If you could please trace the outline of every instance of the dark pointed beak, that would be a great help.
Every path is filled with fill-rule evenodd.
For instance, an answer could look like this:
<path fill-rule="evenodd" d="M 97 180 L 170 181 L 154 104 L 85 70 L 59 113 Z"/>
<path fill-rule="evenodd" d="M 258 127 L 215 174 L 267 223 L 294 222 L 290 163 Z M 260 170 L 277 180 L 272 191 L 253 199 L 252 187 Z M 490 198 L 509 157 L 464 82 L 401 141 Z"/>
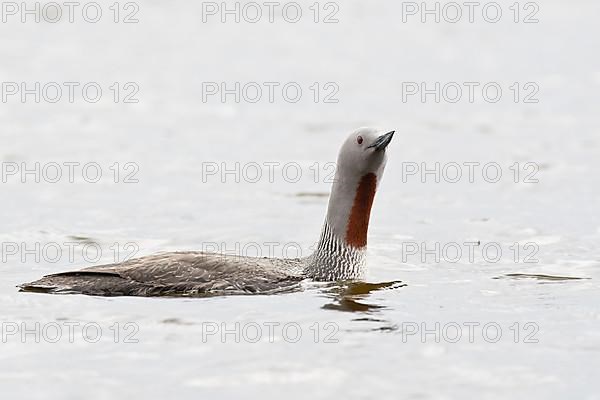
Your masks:
<path fill-rule="evenodd" d="M 385 149 L 388 146 L 392 139 L 395 132 L 394 130 L 383 135 L 378 137 L 372 145 L 368 146 L 368 148 L 375 148 L 376 151 L 380 151 Z"/>

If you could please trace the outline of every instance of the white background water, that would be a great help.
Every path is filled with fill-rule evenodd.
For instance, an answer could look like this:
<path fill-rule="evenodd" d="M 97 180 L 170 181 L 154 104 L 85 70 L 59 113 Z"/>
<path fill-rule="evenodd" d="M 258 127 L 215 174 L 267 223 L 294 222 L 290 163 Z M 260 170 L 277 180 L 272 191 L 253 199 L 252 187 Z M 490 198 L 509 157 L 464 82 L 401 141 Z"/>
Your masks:
<path fill-rule="evenodd" d="M 104 89 L 100 102 L 87 103 L 76 90 L 75 100 L 48 101 L 9 95 L 0 105 L 0 154 L 5 174 L 0 190 L 2 260 L 0 381 L 4 398 L 106 399 L 120 397 L 315 398 L 561 398 L 599 399 L 600 317 L 598 287 L 600 260 L 598 91 L 600 87 L 598 5 L 597 1 L 538 1 L 537 23 L 513 22 L 512 2 L 499 1 L 503 14 L 499 23 L 486 23 L 478 7 L 470 24 L 466 7 L 459 23 L 403 15 L 402 1 L 338 2 L 337 23 L 314 23 L 311 2 L 300 2 L 304 14 L 297 24 L 286 22 L 279 8 L 271 24 L 266 13 L 258 23 L 208 16 L 204 23 L 202 2 L 140 1 L 135 24 L 114 23 L 110 2 L 100 2 L 103 18 L 96 24 L 86 22 L 77 8 L 74 22 L 34 22 L 4 13 L 0 29 L 0 81 L 21 83 L 96 82 Z M 285 243 L 297 243 L 305 256 L 318 237 L 331 184 L 324 177 L 347 133 L 364 124 L 397 131 L 370 222 L 368 282 L 403 281 L 407 286 L 341 298 L 331 287 L 307 285 L 306 290 L 288 295 L 199 299 L 101 298 L 17 293 L 16 285 L 47 274 L 115 260 L 112 247 L 134 243 L 138 256 L 160 251 L 201 249 L 217 245 L 228 252 L 257 244 L 264 255 L 281 256 Z M 486 102 L 477 90 L 473 104 L 465 97 L 456 103 L 412 96 L 403 102 L 403 83 L 497 82 L 504 91 L 498 103 Z M 287 102 L 278 90 L 272 103 L 265 97 L 257 103 L 214 96 L 203 102 L 203 83 L 296 82 L 304 91 L 298 103 Z M 478 169 L 473 183 L 402 174 L 414 163 L 431 167 L 436 163 L 497 163 L 504 172 L 499 182 L 489 184 Z M 104 172 L 98 183 L 88 183 L 76 168 L 74 184 L 64 177 L 57 183 L 6 173 L 12 162 L 32 168 L 37 163 L 96 162 Z M 273 183 L 265 175 L 255 184 L 227 175 L 202 175 L 215 163 L 229 167 L 278 162 Z M 480 241 L 472 261 L 466 252 L 455 262 L 408 250 L 409 244 L 444 245 Z M 110 86 L 118 81 L 123 97 L 126 81 L 138 85 L 137 103 L 113 102 Z M 302 166 L 302 178 L 293 184 L 280 166 L 289 161 Z M 498 244 L 504 250 L 496 263 L 481 251 L 486 244 Z M 537 103 L 523 103 L 528 81 L 538 86 Z M 534 163 L 536 183 L 523 183 L 526 162 Z M 335 85 L 337 103 L 324 103 L 327 82 Z M 135 163 L 137 183 L 124 183 L 128 163 Z M 54 243 L 63 247 L 58 259 L 41 251 Z M 103 250 L 95 262 L 93 250 L 83 254 L 83 245 L 96 243 Z M 517 161 L 523 170 L 516 184 L 511 167 Z M 322 2 L 319 20 L 335 9 Z M 317 81 L 321 91 L 317 103 L 310 88 Z M 517 103 L 510 88 L 517 81 L 521 90 Z M 72 258 L 63 244 L 78 242 Z M 520 20 L 532 11 L 521 2 Z M 118 162 L 119 184 L 109 167 Z M 120 20 L 131 11 L 121 3 Z M 522 262 L 534 248 L 534 262 Z M 69 338 L 69 324 L 78 324 Z"/>

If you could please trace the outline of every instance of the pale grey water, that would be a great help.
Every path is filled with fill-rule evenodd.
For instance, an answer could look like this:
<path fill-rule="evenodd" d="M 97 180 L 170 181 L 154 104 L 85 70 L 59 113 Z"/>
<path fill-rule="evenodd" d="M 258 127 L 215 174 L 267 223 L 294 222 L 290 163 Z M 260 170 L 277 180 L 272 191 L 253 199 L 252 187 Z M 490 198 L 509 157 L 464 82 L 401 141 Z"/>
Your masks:
<path fill-rule="evenodd" d="M 539 3 L 538 24 L 512 24 L 508 8 L 513 2 L 500 2 L 506 14 L 501 22 L 420 23 L 416 18 L 402 24 L 400 1 L 341 2 L 337 24 L 315 24 L 307 10 L 312 2 L 301 2 L 306 14 L 299 23 L 234 23 L 202 22 L 201 3 L 140 1 L 139 24 L 113 24 L 107 2 L 101 2 L 106 17 L 99 23 L 23 23 L 13 20 L 0 24 L 1 82 L 99 82 L 106 92 L 97 104 L 6 101 L 0 105 L 0 159 L 5 163 L 98 162 L 105 173 L 99 183 L 22 183 L 12 176 L 1 184 L 2 244 L 18 243 L 18 255 L 3 255 L 0 291 L 2 329 L 0 375 L 3 397 L 48 398 L 181 397 L 195 395 L 222 398 L 321 398 L 339 396 L 354 398 L 599 398 L 600 314 L 598 288 L 600 260 L 598 90 L 600 86 L 598 3 L 585 1 Z M 328 193 L 330 185 L 321 176 L 316 183 L 310 166 L 334 161 L 345 134 L 364 124 L 399 131 L 389 149 L 389 164 L 374 206 L 369 241 L 369 282 L 403 281 L 407 286 L 365 294 L 358 302 L 379 307 L 363 311 L 339 311 L 353 303 L 332 298 L 331 288 L 307 286 L 304 292 L 278 296 L 193 299 L 94 298 L 17 293 L 16 285 L 49 273 L 90 265 L 78 251 L 72 263 L 66 253 L 56 262 L 19 258 L 37 243 L 98 242 L 103 250 L 100 262 L 112 262 L 111 244 L 134 242 L 142 255 L 167 250 L 199 249 L 213 242 L 244 245 L 277 242 L 274 255 L 280 255 L 284 243 L 297 242 L 306 254 L 318 237 L 328 197 L 302 195 Z M 402 102 L 402 82 L 499 82 L 506 92 L 499 103 Z M 402 162 L 497 162 L 505 173 L 500 183 L 423 183 L 413 177 L 403 184 Z M 298 82 L 305 91 L 301 102 L 202 102 L 202 82 Z M 279 168 L 273 184 L 264 179 L 255 184 L 211 177 L 203 183 L 202 164 L 209 162 L 296 162 L 304 168 L 299 183 L 285 182 Z M 498 263 L 465 259 L 452 263 L 403 255 L 403 242 L 461 243 L 471 241 L 502 244 L 505 253 Z M 112 103 L 108 87 L 114 82 L 136 82 L 140 89 L 137 104 Z M 536 82 L 540 88 L 537 104 L 513 103 L 508 87 L 515 82 Z M 315 82 L 339 85 L 338 104 L 313 103 L 309 88 Z M 509 167 L 516 162 L 538 164 L 537 184 L 513 183 Z M 109 167 L 115 163 L 137 163 L 139 183 L 115 184 Z M 538 263 L 514 263 L 509 245 L 536 243 Z M 233 334 L 205 336 L 215 323 L 234 330 L 236 322 L 247 331 L 238 344 Z M 83 324 L 98 324 L 103 334 L 96 344 L 81 334 Z M 516 279 L 508 273 L 585 278 L 580 280 Z M 441 338 L 408 334 L 416 326 L 434 330 L 439 322 Z M 485 323 L 503 329 L 497 344 L 482 334 Z M 247 340 L 258 323 L 264 336 L 257 344 Z M 461 326 L 462 339 L 452 344 L 452 328 Z M 79 323 L 71 344 L 66 324 Z M 298 325 L 303 333 L 297 344 L 290 339 Z M 271 342 L 266 324 L 278 323 Z M 63 336 L 52 344 L 56 323 Z M 471 344 L 468 327 L 478 323 Z M 284 324 L 292 324 L 287 337 L 281 332 Z M 132 344 L 124 337 L 136 328 Z M 333 328 L 335 343 L 326 343 Z M 120 334 L 115 343 L 115 322 Z"/>

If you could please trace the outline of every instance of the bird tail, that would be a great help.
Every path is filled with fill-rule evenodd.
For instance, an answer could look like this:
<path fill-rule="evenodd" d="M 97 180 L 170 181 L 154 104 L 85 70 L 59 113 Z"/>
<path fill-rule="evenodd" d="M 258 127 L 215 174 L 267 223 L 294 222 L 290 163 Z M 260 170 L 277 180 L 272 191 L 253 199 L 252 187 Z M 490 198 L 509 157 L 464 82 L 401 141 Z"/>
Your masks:
<path fill-rule="evenodd" d="M 104 272 L 82 271 L 68 272 L 49 275 L 45 276 L 38 280 L 17 286 L 21 292 L 26 292 L 56 294 L 79 294 L 102 295 L 106 295 L 110 286 L 107 281 L 122 281 L 123 279 L 117 274 Z"/>

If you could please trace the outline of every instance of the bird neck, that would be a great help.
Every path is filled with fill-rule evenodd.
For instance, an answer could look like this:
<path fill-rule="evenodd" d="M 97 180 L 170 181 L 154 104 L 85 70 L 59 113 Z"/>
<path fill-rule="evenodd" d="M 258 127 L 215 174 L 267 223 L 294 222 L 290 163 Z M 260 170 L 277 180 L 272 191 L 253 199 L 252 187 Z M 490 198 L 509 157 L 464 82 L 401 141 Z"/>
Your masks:
<path fill-rule="evenodd" d="M 336 280 L 348 280 L 362 278 L 364 271 L 368 229 L 371 209 L 377 186 L 377 176 L 373 173 L 368 173 L 357 179 L 350 179 L 337 176 L 333 185 L 328 207 L 327 215 L 317 247 L 309 262 L 308 274 L 314 279 L 331 281 Z"/>

